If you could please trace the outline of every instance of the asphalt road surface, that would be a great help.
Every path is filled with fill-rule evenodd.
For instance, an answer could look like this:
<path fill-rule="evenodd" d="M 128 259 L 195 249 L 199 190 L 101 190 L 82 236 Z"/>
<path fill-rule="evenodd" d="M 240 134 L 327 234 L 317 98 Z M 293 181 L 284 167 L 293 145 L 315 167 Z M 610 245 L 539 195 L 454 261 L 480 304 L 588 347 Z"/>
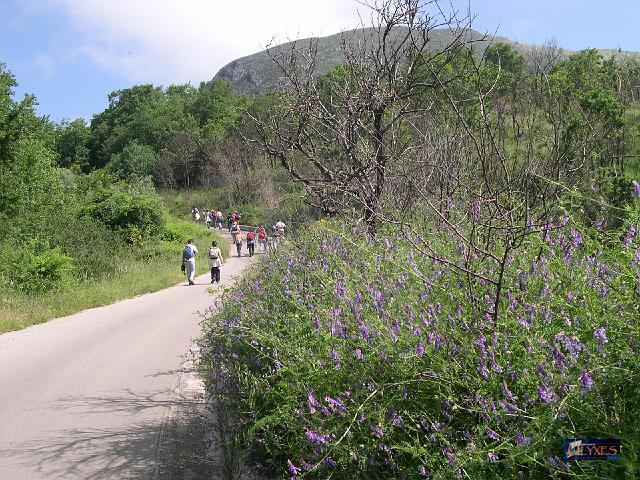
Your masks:
<path fill-rule="evenodd" d="M 20 331 L 0 335 L 0 479 L 21 480 L 60 479 L 153 479 L 158 477 L 158 450 L 167 413 L 175 400 L 174 391 L 180 377 L 180 367 L 199 333 L 201 316 L 214 302 L 215 296 L 206 292 L 211 286 L 208 274 L 197 278 L 195 286 L 180 285 L 104 307 L 89 310 Z M 249 258 L 229 258 L 222 270 L 222 285 L 228 285 L 250 262 Z"/>

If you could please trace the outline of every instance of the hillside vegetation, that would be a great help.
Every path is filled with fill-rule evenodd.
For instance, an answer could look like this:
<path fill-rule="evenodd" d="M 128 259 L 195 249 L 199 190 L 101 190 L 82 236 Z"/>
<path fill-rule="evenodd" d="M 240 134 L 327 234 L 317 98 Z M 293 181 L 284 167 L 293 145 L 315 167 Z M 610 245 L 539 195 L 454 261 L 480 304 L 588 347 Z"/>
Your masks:
<path fill-rule="evenodd" d="M 314 75 L 319 76 L 326 74 L 346 61 L 342 45 L 343 41 L 354 45 L 371 43 L 378 33 L 376 27 L 369 27 L 345 31 L 331 36 L 299 39 L 272 46 L 265 50 L 234 60 L 221 68 L 214 77 L 213 81 L 220 80 L 229 83 L 237 94 L 260 96 L 289 87 L 289 81 L 270 58 L 290 55 L 292 51 L 297 50 L 302 54 L 315 50 Z M 469 28 L 465 35 L 466 39 L 473 42 L 476 58 L 482 58 L 487 47 L 500 43 L 507 44 L 524 57 L 528 67 L 533 71 L 536 67 L 536 55 L 543 47 L 519 43 L 504 37 L 483 34 Z M 457 38 L 457 32 L 447 28 L 431 30 L 428 47 L 433 53 L 441 50 Z M 636 63 L 640 60 L 640 53 L 600 48 L 599 52 L 606 58 L 615 58 Z M 394 26 L 387 41 L 392 45 L 397 43 L 408 32 L 408 28 L 403 26 Z M 553 45 L 559 60 L 565 59 L 576 52 Z"/>
<path fill-rule="evenodd" d="M 270 96 L 275 101 L 268 114 L 252 116 L 253 142 L 274 158 L 307 193 L 306 200 L 330 217 L 289 238 L 288 248 L 267 259 L 225 297 L 204 326 L 202 367 L 217 424 L 211 432 L 218 453 L 223 453 L 226 478 L 337 479 L 628 479 L 640 477 L 640 428 L 633 418 L 640 405 L 640 309 L 640 134 L 638 118 L 639 63 L 606 57 L 592 49 L 565 56 L 555 47 L 533 51 L 534 69 L 520 51 L 505 43 L 490 44 L 479 57 L 476 40 L 467 36 L 468 21 L 432 11 L 434 2 L 377 2 L 372 13 L 378 24 L 359 45 L 345 41 L 336 46 L 341 63 L 320 76 L 313 66 L 325 63 L 322 41 L 316 49 L 298 45 L 271 52 L 272 70 L 287 81 L 287 88 Z M 623 446 L 618 461 L 578 462 L 563 455 L 563 439 L 617 438 Z M 440 49 L 429 48 L 443 23 L 454 33 Z"/>

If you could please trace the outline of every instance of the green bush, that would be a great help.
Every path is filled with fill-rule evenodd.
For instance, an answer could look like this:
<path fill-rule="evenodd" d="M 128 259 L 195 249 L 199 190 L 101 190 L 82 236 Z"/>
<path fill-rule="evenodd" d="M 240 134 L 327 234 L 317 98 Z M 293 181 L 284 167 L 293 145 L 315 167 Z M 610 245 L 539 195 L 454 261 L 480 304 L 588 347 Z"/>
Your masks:
<path fill-rule="evenodd" d="M 136 228 L 143 236 L 152 236 L 161 231 L 164 222 L 163 217 L 163 207 L 158 198 L 147 193 L 131 192 L 116 186 L 108 188 L 104 188 L 96 192 L 91 198 L 87 205 L 82 208 L 82 215 L 99 221 L 114 231 L 123 231 L 126 238 L 130 238 L 132 226 Z"/>
<path fill-rule="evenodd" d="M 60 289 L 72 280 L 73 264 L 72 259 L 61 252 L 60 248 L 51 248 L 47 242 L 33 240 L 15 247 L 6 244 L 0 249 L 0 253 L 4 260 L 0 266 L 0 277 L 5 286 L 29 293 L 40 293 Z"/>

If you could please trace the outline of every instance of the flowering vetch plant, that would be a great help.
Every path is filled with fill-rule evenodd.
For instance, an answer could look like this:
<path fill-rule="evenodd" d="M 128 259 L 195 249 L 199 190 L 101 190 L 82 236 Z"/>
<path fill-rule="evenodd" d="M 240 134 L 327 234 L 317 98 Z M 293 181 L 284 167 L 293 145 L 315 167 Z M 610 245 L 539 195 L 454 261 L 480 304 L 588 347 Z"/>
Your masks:
<path fill-rule="evenodd" d="M 616 478 L 625 467 L 616 462 L 602 462 L 583 468 L 557 460 L 562 439 L 604 434 L 621 438 L 629 462 L 638 455 L 637 413 L 640 409 L 640 391 L 629 387 L 640 383 L 640 321 L 640 265 L 636 235 L 629 237 L 629 227 L 617 240 L 593 227 L 576 225 L 567 214 L 543 234 L 529 236 L 504 272 L 503 290 L 498 297 L 489 282 L 476 281 L 471 296 L 464 273 L 443 262 L 418 255 L 402 235 L 389 231 L 362 244 L 329 223 L 310 228 L 301 240 L 263 260 L 251 275 L 260 279 L 260 291 L 253 288 L 255 278 L 248 278 L 229 293 L 221 309 L 207 319 L 203 339 L 203 367 L 216 373 L 208 377 L 207 388 L 225 410 L 236 412 L 234 427 L 252 461 L 277 478 L 455 478 L 465 473 L 472 478 L 563 478 Z M 466 253 L 454 241 L 443 237 L 438 255 L 451 261 Z M 488 279 L 498 271 L 494 262 L 466 257 Z M 219 385 L 217 372 L 224 376 L 224 389 Z"/>

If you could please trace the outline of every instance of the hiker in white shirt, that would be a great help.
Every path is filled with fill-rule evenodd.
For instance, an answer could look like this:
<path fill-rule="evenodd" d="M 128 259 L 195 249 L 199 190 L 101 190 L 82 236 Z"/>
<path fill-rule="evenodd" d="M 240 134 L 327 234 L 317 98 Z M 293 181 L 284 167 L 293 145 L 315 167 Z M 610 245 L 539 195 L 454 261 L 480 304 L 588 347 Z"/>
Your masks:
<path fill-rule="evenodd" d="M 221 252 L 217 245 L 217 241 L 212 241 L 212 243 L 208 250 L 209 265 L 211 273 L 211 283 L 220 283 L 220 268 L 224 263 L 223 257 Z"/>

